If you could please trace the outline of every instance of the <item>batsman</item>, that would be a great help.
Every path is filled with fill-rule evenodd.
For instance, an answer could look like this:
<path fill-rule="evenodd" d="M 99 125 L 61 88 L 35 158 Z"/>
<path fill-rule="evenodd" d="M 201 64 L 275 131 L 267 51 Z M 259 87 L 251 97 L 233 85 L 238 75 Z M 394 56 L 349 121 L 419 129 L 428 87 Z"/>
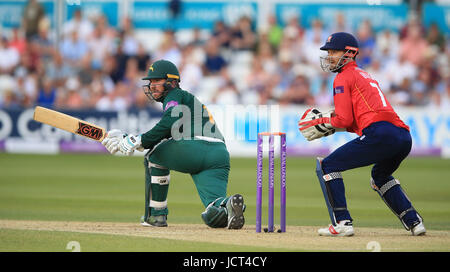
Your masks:
<path fill-rule="evenodd" d="M 171 183 L 170 170 L 190 174 L 194 182 L 201 201 L 205 208 L 201 216 L 205 224 L 213 228 L 241 229 L 245 223 L 244 214 L 245 208 L 243 196 L 237 193 L 227 198 L 227 189 L 230 166 L 230 159 L 224 139 L 208 109 L 195 97 L 190 93 L 179 88 L 180 76 L 178 69 L 172 62 L 165 60 L 158 60 L 149 67 L 147 75 L 143 80 L 149 80 L 148 84 L 143 86 L 144 92 L 149 99 L 162 103 L 163 107 L 163 114 L 161 119 L 153 128 L 146 132 L 138 135 L 127 134 L 117 129 L 110 130 L 102 143 L 112 155 L 119 151 L 124 154 L 131 155 L 137 150 L 141 151 L 148 150 L 144 158 L 145 176 L 145 212 L 141 220 L 141 225 L 145 226 L 166 227 L 169 210 L 167 200 L 169 185 Z"/>
<path fill-rule="evenodd" d="M 328 51 L 326 56 L 321 57 L 321 66 L 324 71 L 337 73 L 333 83 L 334 111 L 322 112 L 314 108 L 306 110 L 299 123 L 299 128 L 304 137 L 309 141 L 331 135 L 337 131 L 344 131 L 356 133 L 358 137 L 338 148 L 324 159 L 318 158 L 316 164 L 316 171 L 325 199 L 332 224 L 327 228 L 318 229 L 319 235 L 326 236 L 350 236 L 354 235 L 353 220 L 347 208 L 342 172 L 351 169 L 372 165 L 370 184 L 386 204 L 400 220 L 406 230 L 410 230 L 413 236 L 422 235 L 426 232 L 422 218 L 415 209 L 398 181 L 393 174 L 408 155 L 411 149 L 412 141 L 408 126 L 401 120 L 381 90 L 377 81 L 366 72 L 357 66 L 355 59 L 358 53 L 359 47 L 358 42 L 352 34 L 343 32 L 331 34 L 325 43 L 319 50 Z"/>

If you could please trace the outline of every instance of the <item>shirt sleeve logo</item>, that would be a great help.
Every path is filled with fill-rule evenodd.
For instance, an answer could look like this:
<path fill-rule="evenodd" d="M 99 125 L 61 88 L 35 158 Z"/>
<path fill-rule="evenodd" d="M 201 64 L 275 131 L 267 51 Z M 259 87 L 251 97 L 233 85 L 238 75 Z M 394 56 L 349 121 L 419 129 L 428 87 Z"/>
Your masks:
<path fill-rule="evenodd" d="M 166 105 L 164 111 L 166 111 L 171 107 L 173 107 L 178 105 L 178 102 L 173 100 L 171 101 L 169 101 Z"/>
<path fill-rule="evenodd" d="M 333 96 L 337 94 L 344 93 L 344 86 L 338 86 L 334 88 L 333 91 Z"/>

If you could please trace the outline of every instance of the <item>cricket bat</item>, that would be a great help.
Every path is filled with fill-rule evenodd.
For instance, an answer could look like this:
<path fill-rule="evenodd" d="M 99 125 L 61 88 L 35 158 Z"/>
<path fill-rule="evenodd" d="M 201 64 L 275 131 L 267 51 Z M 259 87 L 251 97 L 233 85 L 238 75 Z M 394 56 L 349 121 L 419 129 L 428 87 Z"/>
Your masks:
<path fill-rule="evenodd" d="M 66 114 L 39 106 L 36 106 L 33 117 L 35 121 L 42 123 L 73 133 L 101 142 L 107 135 L 107 131 L 101 127 L 87 122 Z"/>

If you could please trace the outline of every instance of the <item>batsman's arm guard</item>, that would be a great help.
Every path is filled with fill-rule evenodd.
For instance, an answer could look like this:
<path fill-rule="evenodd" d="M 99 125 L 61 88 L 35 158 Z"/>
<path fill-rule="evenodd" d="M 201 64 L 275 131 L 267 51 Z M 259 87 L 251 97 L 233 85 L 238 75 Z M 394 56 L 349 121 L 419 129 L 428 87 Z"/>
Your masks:
<path fill-rule="evenodd" d="M 391 210 L 399 219 L 406 230 L 410 231 L 410 229 L 403 219 L 403 218 L 406 214 L 407 213 L 411 211 L 415 211 L 420 221 L 423 222 L 423 219 L 411 204 L 411 207 L 401 212 L 396 212 L 395 210 L 389 202 L 384 196 L 386 192 L 393 188 L 395 186 L 399 186 L 401 191 L 408 200 L 410 203 L 409 199 L 406 194 L 403 190 L 400 185 L 400 182 L 396 179 L 395 178 L 387 182 L 379 188 L 375 183 L 374 179 L 372 178 L 370 182 L 372 189 L 378 193 L 385 203 Z"/>

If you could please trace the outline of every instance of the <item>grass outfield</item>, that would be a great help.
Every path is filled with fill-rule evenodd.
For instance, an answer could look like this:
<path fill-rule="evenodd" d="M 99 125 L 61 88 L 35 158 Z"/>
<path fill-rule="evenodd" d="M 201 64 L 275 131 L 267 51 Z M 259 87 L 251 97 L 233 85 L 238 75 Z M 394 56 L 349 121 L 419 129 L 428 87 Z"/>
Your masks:
<path fill-rule="evenodd" d="M 206 228 L 202 223 L 200 216 L 204 209 L 189 175 L 172 172 L 168 199 L 170 212 L 168 220 L 169 226 L 166 230 L 139 227 L 138 221 L 144 210 L 144 169 L 142 157 L 115 157 L 107 155 L 78 154 L 46 155 L 8 154 L 0 153 L 0 251 L 67 251 L 66 244 L 71 240 L 80 241 L 83 251 L 151 251 L 156 249 L 147 243 L 158 244 L 157 251 L 331 251 L 333 242 L 316 235 L 315 228 L 329 224 L 329 220 L 322 194 L 315 175 L 315 162 L 313 158 L 287 158 L 287 217 L 288 231 L 285 237 L 291 239 L 288 232 L 300 239 L 298 246 L 277 241 L 283 234 L 255 234 L 252 227 L 255 223 L 255 191 L 256 159 L 232 158 L 228 194 L 239 193 L 244 195 L 247 206 L 246 217 L 246 228 L 241 231 L 214 230 Z M 425 237 L 411 237 L 402 227 L 398 220 L 369 185 L 370 167 L 344 172 L 348 205 L 354 221 L 356 236 L 348 239 L 349 245 L 340 250 L 365 251 L 367 242 L 378 239 L 384 249 L 391 251 L 450 251 L 450 184 L 448 180 L 450 173 L 450 161 L 436 158 L 408 158 L 394 176 L 399 179 L 415 207 L 424 218 L 429 235 Z M 234 241 L 230 234 L 239 234 L 241 240 L 248 236 L 248 243 Z M 195 235 L 189 235 L 199 229 L 199 236 L 211 237 L 207 239 L 195 239 Z M 261 237 L 275 241 L 271 244 L 261 243 Z M 388 245 L 397 236 L 401 238 L 398 244 Z M 214 237 L 223 237 L 226 243 Z M 179 238 L 175 238 L 177 233 L 182 234 Z"/>

